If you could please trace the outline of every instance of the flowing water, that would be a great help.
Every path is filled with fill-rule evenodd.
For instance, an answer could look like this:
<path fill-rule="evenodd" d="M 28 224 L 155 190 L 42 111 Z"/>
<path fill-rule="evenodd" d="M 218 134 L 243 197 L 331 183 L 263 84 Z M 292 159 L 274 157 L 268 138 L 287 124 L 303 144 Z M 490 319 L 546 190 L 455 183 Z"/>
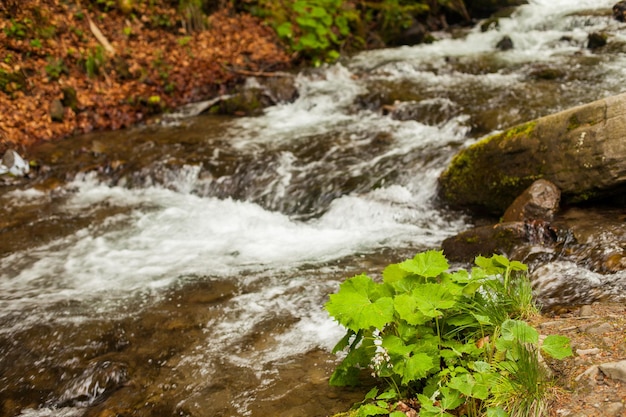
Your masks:
<path fill-rule="evenodd" d="M 622 25 L 609 15 L 613 0 L 532 0 L 486 33 L 477 28 L 453 35 L 442 33 L 434 44 L 366 52 L 335 65 L 298 75 L 299 98 L 293 103 L 274 106 L 258 117 L 238 119 L 202 116 L 121 132 L 89 135 L 33 149 L 30 158 L 40 160 L 48 179 L 31 187 L 9 187 L 0 197 L 0 415 L 47 416 L 181 415 L 198 416 L 325 416 L 342 410 L 361 398 L 364 390 L 329 388 L 327 382 L 336 360 L 330 351 L 344 332 L 323 311 L 323 304 L 344 278 L 363 272 L 376 276 L 384 266 L 441 244 L 442 240 L 470 226 L 471 219 L 441 207 L 436 198 L 437 178 L 455 152 L 484 134 L 563 109 L 625 91 L 626 41 Z M 586 49 L 589 32 L 607 31 L 610 43 L 599 51 Z M 498 51 L 495 44 L 506 34 L 514 41 L 514 50 Z"/>

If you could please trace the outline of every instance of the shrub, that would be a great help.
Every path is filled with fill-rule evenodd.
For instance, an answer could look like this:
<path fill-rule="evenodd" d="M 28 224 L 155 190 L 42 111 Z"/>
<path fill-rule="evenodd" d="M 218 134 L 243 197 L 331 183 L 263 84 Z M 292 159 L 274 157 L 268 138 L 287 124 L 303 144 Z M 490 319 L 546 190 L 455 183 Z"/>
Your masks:
<path fill-rule="evenodd" d="M 412 259 L 390 265 L 384 270 L 382 282 L 376 282 L 365 274 L 353 277 L 342 283 L 338 292 L 331 295 L 326 307 L 328 313 L 347 329 L 346 335 L 335 347 L 334 352 L 346 350 L 347 354 L 331 376 L 330 383 L 338 386 L 358 384 L 363 370 L 367 369 L 387 383 L 388 388 L 381 393 L 375 387 L 357 407 L 358 416 L 385 415 L 395 417 L 405 415 L 397 409 L 399 399 L 414 399 L 421 417 L 452 416 L 451 412 L 462 409 L 469 416 L 489 415 L 498 416 L 514 411 L 516 415 L 527 415 L 544 407 L 550 382 L 538 360 L 539 352 L 560 359 L 572 354 L 568 339 L 560 336 L 548 336 L 540 347 L 538 332 L 522 319 L 537 312 L 530 296 L 530 283 L 525 274 L 526 266 L 498 255 L 489 258 L 477 257 L 475 269 L 450 272 L 448 263 L 442 252 L 431 251 L 418 254 Z"/>

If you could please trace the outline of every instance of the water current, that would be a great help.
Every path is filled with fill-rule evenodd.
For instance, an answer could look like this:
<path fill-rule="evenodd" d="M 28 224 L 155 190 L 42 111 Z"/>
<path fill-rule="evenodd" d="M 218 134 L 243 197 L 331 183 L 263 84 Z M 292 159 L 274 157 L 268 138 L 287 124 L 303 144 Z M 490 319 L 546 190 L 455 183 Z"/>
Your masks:
<path fill-rule="evenodd" d="M 442 240 L 471 226 L 471 218 L 444 208 L 436 199 L 437 178 L 456 151 L 486 134 L 540 116 L 625 91 L 626 35 L 609 13 L 614 0 L 533 0 L 485 32 L 478 26 L 455 34 L 441 33 L 433 44 L 365 52 L 327 67 L 297 75 L 298 100 L 269 108 L 260 116 L 235 119 L 205 115 L 122 132 L 89 135 L 41 148 L 51 168 L 67 172 L 54 186 L 13 189 L 1 195 L 0 306 L 0 416 L 111 416 L 118 415 L 261 416 L 324 416 L 344 410 L 361 398 L 364 390 L 331 388 L 326 386 L 336 358 L 329 352 L 344 332 L 324 313 L 323 304 L 344 278 L 366 271 L 375 277 L 384 266 L 441 244 Z M 587 49 L 588 34 L 601 31 L 609 33 L 609 43 L 601 51 Z M 109 166 L 125 165 L 121 175 L 107 176 L 107 168 L 91 169 L 101 156 Z M 513 39 L 514 49 L 502 52 L 494 47 L 505 35 Z"/>

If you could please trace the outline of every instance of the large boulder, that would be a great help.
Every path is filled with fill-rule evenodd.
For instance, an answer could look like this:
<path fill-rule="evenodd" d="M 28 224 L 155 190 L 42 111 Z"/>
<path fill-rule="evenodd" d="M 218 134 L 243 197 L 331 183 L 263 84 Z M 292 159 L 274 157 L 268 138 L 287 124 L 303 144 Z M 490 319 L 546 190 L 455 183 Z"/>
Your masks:
<path fill-rule="evenodd" d="M 463 150 L 455 156 L 439 180 L 441 197 L 453 206 L 480 209 L 500 216 L 520 193 L 536 180 L 545 179 L 555 184 L 562 192 L 562 201 L 568 205 L 595 199 L 615 198 L 621 199 L 626 188 L 626 93 L 600 100 L 522 124 L 486 138 Z"/>
<path fill-rule="evenodd" d="M 465 6 L 471 16 L 477 18 L 482 18 L 487 17 L 494 13 L 507 8 L 527 4 L 527 0 L 465 0 Z"/>

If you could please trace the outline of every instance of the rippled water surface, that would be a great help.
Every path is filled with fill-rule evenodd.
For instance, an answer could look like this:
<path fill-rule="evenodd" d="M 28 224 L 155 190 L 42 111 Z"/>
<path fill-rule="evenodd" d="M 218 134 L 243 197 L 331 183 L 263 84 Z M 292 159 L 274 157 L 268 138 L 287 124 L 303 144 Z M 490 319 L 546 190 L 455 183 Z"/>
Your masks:
<path fill-rule="evenodd" d="M 329 352 L 344 332 L 323 312 L 323 304 L 344 278 L 365 271 L 375 276 L 384 266 L 441 244 L 442 240 L 470 226 L 471 219 L 441 207 L 436 200 L 437 177 L 455 152 L 484 134 L 563 109 L 625 91 L 626 43 L 622 25 L 610 17 L 611 1 L 534 1 L 488 32 L 472 29 L 458 39 L 442 33 L 434 44 L 366 52 L 326 68 L 298 76 L 299 100 L 270 108 L 260 117 L 235 119 L 201 116 L 162 126 L 81 137 L 34 149 L 32 156 L 52 171 L 47 180 L 29 188 L 8 187 L 0 199 L 0 415 L 47 416 L 179 415 L 200 416 L 323 416 L 344 410 L 362 397 L 363 391 L 327 387 L 336 358 Z M 586 48 L 588 33 L 607 31 L 610 43 L 600 51 Z M 551 270 L 574 271 L 589 282 L 599 278 L 575 265 L 558 264 Z M 495 44 L 507 34 L 516 47 L 506 52 L 496 51 Z"/>

